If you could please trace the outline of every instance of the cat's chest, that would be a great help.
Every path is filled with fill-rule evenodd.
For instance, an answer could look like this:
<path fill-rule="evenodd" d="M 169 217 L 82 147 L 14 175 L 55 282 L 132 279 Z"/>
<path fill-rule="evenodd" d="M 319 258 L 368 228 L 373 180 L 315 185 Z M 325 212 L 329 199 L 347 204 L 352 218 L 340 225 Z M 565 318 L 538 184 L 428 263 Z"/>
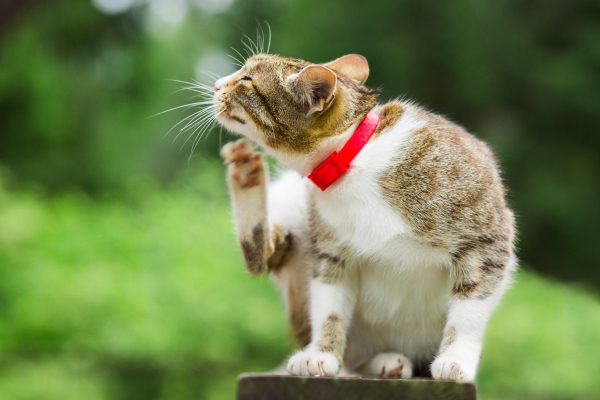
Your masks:
<path fill-rule="evenodd" d="M 316 210 L 322 220 L 334 235 L 336 240 L 343 246 L 352 248 L 356 252 L 360 254 L 380 253 L 388 242 L 410 235 L 410 230 L 402 218 L 387 205 L 376 189 L 372 187 L 375 182 L 357 182 L 360 178 L 351 176 L 354 182 L 349 188 L 336 188 L 336 192 L 330 193 L 318 193 L 315 197 Z"/>
<path fill-rule="evenodd" d="M 319 216 L 332 232 L 338 241 L 354 250 L 359 255 L 384 255 L 394 248 L 412 246 L 418 239 L 413 234 L 409 224 L 402 218 L 400 210 L 393 208 L 385 198 L 380 184 L 383 173 L 391 168 L 407 152 L 404 144 L 416 129 L 423 126 L 423 122 L 417 120 L 407 111 L 397 124 L 387 132 L 365 146 L 352 162 L 348 172 L 324 192 L 313 186 L 312 197 Z"/>

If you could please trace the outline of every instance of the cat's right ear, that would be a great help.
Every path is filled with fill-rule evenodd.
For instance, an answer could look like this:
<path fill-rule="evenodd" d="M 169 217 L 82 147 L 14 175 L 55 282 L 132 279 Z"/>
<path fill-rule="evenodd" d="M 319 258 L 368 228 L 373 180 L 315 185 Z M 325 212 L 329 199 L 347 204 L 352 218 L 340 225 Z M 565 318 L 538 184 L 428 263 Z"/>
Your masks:
<path fill-rule="evenodd" d="M 362 85 L 365 83 L 369 75 L 369 66 L 367 60 L 364 56 L 357 54 L 348 54 L 328 63 L 324 65 L 332 69 L 337 72 L 350 78 Z"/>
<path fill-rule="evenodd" d="M 296 74 L 292 75 L 288 78 L 293 90 L 298 97 L 302 111 L 308 116 L 325 111 L 332 105 L 334 100 L 337 86 L 337 75 L 330 69 L 320 65 L 309 65 Z"/>

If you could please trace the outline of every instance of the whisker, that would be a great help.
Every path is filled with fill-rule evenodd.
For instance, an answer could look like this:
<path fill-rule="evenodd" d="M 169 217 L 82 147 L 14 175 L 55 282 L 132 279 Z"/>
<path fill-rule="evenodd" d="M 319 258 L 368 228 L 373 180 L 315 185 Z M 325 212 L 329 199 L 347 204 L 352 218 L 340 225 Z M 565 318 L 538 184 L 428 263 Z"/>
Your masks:
<path fill-rule="evenodd" d="M 210 90 L 210 93 L 207 88 L 190 87 L 186 87 L 179 90 L 182 91 L 188 91 L 196 93 L 192 96 L 201 100 L 204 101 L 208 100 L 212 98 L 214 94 L 214 90 Z"/>
<path fill-rule="evenodd" d="M 266 22 L 265 20 L 266 27 L 267 25 L 268 33 L 268 40 L 267 49 L 266 53 L 269 53 L 270 51 L 272 35 L 272 33 L 270 25 L 267 20 Z"/>
<path fill-rule="evenodd" d="M 215 79 L 219 79 L 220 77 L 220 75 L 212 71 L 206 70 L 199 70 L 199 72 L 211 78 Z"/>
<path fill-rule="evenodd" d="M 208 132 L 213 129 L 214 125 L 216 122 L 214 119 L 209 121 L 207 125 L 199 132 L 192 146 L 192 147 L 188 161 L 192 159 L 191 158 L 194 153 L 196 148 L 200 141 L 204 136 L 205 133 Z"/>
<path fill-rule="evenodd" d="M 185 126 L 180 129 L 181 131 L 185 131 L 188 127 L 195 124 L 198 120 L 203 118 L 208 115 L 209 115 L 216 109 L 216 105 L 214 106 L 208 106 L 202 109 L 195 113 L 193 114 L 195 115 Z"/>
<path fill-rule="evenodd" d="M 194 91 L 200 94 L 212 97 L 214 93 L 214 88 L 205 87 L 201 86 L 192 86 L 194 87 L 190 87 L 186 88 L 187 90 Z"/>
<path fill-rule="evenodd" d="M 202 116 L 212 111 L 216 107 L 209 106 L 209 107 L 201 109 L 184 118 L 173 126 L 167 133 L 165 136 L 165 139 L 169 133 L 175 128 L 180 125 L 184 122 L 190 120 L 183 128 L 181 128 L 179 132 L 175 137 L 172 142 L 175 143 L 182 132 L 184 132 L 189 125 L 199 118 L 202 118 Z"/>
<path fill-rule="evenodd" d="M 223 126 L 221 125 L 219 125 L 219 148 L 223 147 L 222 146 L 222 138 Z"/>
<path fill-rule="evenodd" d="M 251 38 L 247 35 L 243 34 L 244 38 L 242 39 L 242 43 L 246 48 L 249 52 L 249 56 L 252 56 L 256 54 L 254 50 L 254 43 Z M 246 44 L 246 39 L 249 42 L 247 43 Z"/>
<path fill-rule="evenodd" d="M 243 46 L 242 50 L 243 50 L 246 55 L 244 58 L 246 58 L 246 59 L 251 56 L 248 49 L 249 49 L 249 47 L 246 43 L 244 37 L 243 39 L 242 37 L 241 42 Z"/>
<path fill-rule="evenodd" d="M 213 87 L 212 86 L 205 83 L 194 80 L 194 85 L 196 85 L 196 87 L 205 89 L 210 91 L 211 92 L 213 91 Z"/>
<path fill-rule="evenodd" d="M 264 53 L 264 32 L 261 24 L 259 22 L 257 30 L 257 44 L 259 48 L 259 53 Z M 259 35 L 259 31 L 260 29 L 260 33 Z"/>
<path fill-rule="evenodd" d="M 171 127 L 165 134 L 162 139 L 166 139 L 169 135 L 176 127 L 180 125 L 187 120 L 196 116 L 201 112 L 201 110 L 194 113 L 193 113 L 186 117 L 182 119 Z"/>
<path fill-rule="evenodd" d="M 215 108 L 210 108 L 212 109 L 205 109 L 198 115 L 187 123 L 184 127 L 180 129 L 180 133 L 185 131 L 187 129 L 192 130 L 205 119 L 212 117 L 213 112 Z"/>
<path fill-rule="evenodd" d="M 211 110 L 203 110 L 203 113 L 197 117 L 194 121 L 190 121 L 185 127 L 181 129 L 182 132 L 186 130 L 186 128 L 189 132 L 191 130 L 192 131 L 197 127 L 203 123 L 203 122 L 212 118 L 213 116 L 213 109 L 209 109 Z M 189 125 L 189 130 L 188 128 Z"/>
<path fill-rule="evenodd" d="M 197 146 L 203 136 L 203 133 L 212 128 L 212 123 L 215 121 L 211 121 L 207 123 L 204 128 L 199 131 L 194 140 L 190 151 L 190 155 L 188 159 L 188 161 L 192 159 L 191 158 L 195 152 Z"/>
<path fill-rule="evenodd" d="M 210 94 L 206 92 L 198 89 L 199 88 L 193 87 L 182 87 L 174 92 L 174 94 L 177 93 L 184 91 L 191 91 L 196 93 L 198 94 L 193 96 L 193 97 L 197 97 L 204 98 L 201 96 L 207 96 Z"/>
<path fill-rule="evenodd" d="M 183 84 L 188 86 L 184 86 L 184 88 L 201 89 L 203 89 L 207 91 L 207 93 L 212 93 L 213 89 L 212 87 L 199 81 L 195 80 L 192 82 L 185 81 L 179 80 L 174 80 L 174 79 L 170 81 Z"/>
<path fill-rule="evenodd" d="M 170 81 L 187 85 L 194 86 L 195 84 L 196 83 L 182 80 L 174 79 L 170 79 Z"/>
<path fill-rule="evenodd" d="M 194 93 L 191 99 L 195 100 L 184 104 L 173 107 L 155 114 L 155 116 L 182 109 L 187 110 L 196 107 L 200 108 L 178 120 L 164 135 L 163 139 L 169 137 L 174 130 L 179 130 L 172 140 L 173 144 L 177 142 L 182 135 L 187 135 L 180 148 L 180 152 L 191 140 L 192 143 L 190 155 L 188 160 L 190 160 L 202 138 L 206 136 L 208 132 L 212 130 L 217 123 L 216 117 L 225 111 L 219 103 L 215 102 L 213 87 L 196 79 L 189 81 L 175 79 L 171 79 L 171 81 L 184 85 L 175 92 L 184 91 L 190 91 Z M 213 79 L 219 79 L 218 75 L 211 71 L 201 70 L 197 72 Z M 244 43 L 252 50 L 252 46 L 245 42 Z M 218 140 L 221 141 L 221 135 Z"/>
<path fill-rule="evenodd" d="M 202 100 L 206 100 L 211 98 L 213 96 L 214 90 L 194 85 L 195 86 L 186 86 L 179 89 L 174 92 L 175 93 L 181 92 L 184 91 L 190 91 L 196 93 L 193 97 L 196 97 Z"/>
<path fill-rule="evenodd" d="M 244 64 L 246 60 L 246 57 L 245 57 L 235 48 L 231 46 L 230 48 L 234 51 L 240 56 L 240 60 L 238 60 L 242 63 L 240 64 Z"/>
<path fill-rule="evenodd" d="M 200 102 L 192 102 L 194 103 L 190 103 L 174 107 L 157 113 L 151 116 L 153 117 L 167 113 L 178 109 L 185 108 L 190 108 L 195 106 L 202 105 L 202 103 Z"/>
<path fill-rule="evenodd" d="M 205 105 L 207 106 L 205 107 L 200 110 L 193 113 L 179 121 L 170 128 L 164 136 L 165 139 L 168 136 L 171 131 L 184 122 L 190 119 L 192 119 L 192 120 L 200 114 L 209 110 L 216 108 L 216 106 L 212 101 L 210 102 L 198 102 L 194 104 Z M 203 104 L 198 104 L 201 103 Z"/>
<path fill-rule="evenodd" d="M 244 35 L 247 39 L 251 50 L 251 54 L 255 55 L 255 47 L 254 42 L 248 35 Z"/>
<path fill-rule="evenodd" d="M 257 32 L 256 36 L 255 47 L 257 55 L 259 52 L 260 54 L 260 37 L 259 32 L 257 27 L 256 34 Z"/>
<path fill-rule="evenodd" d="M 195 136 L 190 153 L 188 158 L 188 162 L 190 162 L 192 157 L 199 142 L 207 131 L 211 130 L 213 126 L 216 122 L 216 118 L 222 111 L 213 116 L 213 118 L 210 118 L 202 122 L 202 124 L 188 136 L 181 149 L 185 146 L 185 145 L 191 138 Z"/>
<path fill-rule="evenodd" d="M 214 101 L 212 93 L 208 94 L 210 93 L 203 92 L 194 88 L 180 88 L 182 89 L 178 89 L 175 93 L 183 91 L 190 91 L 194 93 L 190 98 L 190 100 L 197 100 L 193 103 L 206 104 Z"/>
<path fill-rule="evenodd" d="M 196 84 L 192 84 L 183 87 L 179 90 L 187 90 L 196 91 L 200 93 L 208 94 L 212 94 L 213 90 L 214 89 L 204 86 L 199 86 Z"/>
<path fill-rule="evenodd" d="M 203 127 L 207 122 L 211 121 L 210 117 L 207 119 L 202 119 L 204 120 L 198 124 L 194 129 L 190 129 L 187 131 L 191 131 L 182 145 L 181 144 L 180 151 L 181 151 L 192 137 L 194 137 L 197 131 Z M 185 132 L 183 131 L 178 134 L 178 137 L 181 133 Z"/>
<path fill-rule="evenodd" d="M 232 55 L 231 54 L 227 54 L 227 56 L 231 58 L 234 62 L 235 65 L 239 67 L 242 67 L 243 65 L 239 60 Z"/>

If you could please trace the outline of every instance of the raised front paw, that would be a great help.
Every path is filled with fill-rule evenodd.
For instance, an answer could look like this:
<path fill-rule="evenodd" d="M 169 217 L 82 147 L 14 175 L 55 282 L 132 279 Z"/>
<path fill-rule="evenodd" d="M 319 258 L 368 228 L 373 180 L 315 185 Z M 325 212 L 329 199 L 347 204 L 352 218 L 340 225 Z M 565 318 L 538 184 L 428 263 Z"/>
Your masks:
<path fill-rule="evenodd" d="M 381 378 L 400 378 L 407 379 L 412 377 L 412 362 L 406 357 L 399 353 L 382 353 L 369 360 L 362 370 L 366 374 L 370 376 L 375 376 Z"/>
<path fill-rule="evenodd" d="M 307 350 L 300 351 L 293 355 L 288 362 L 287 369 L 291 375 L 302 376 L 336 376 L 340 371 L 341 366 L 339 361 L 333 354 L 309 349 Z"/>
<path fill-rule="evenodd" d="M 230 142 L 223 147 L 221 151 L 221 155 L 228 166 L 228 176 L 231 183 L 235 186 L 244 189 L 252 188 L 259 185 L 264 184 L 265 170 L 265 164 L 262 154 L 255 152 L 251 142 L 245 139 L 241 139 L 234 142 Z"/>
<path fill-rule="evenodd" d="M 463 360 L 461 360 L 457 357 L 448 356 L 441 353 L 434 361 L 431 366 L 432 377 L 435 379 L 446 380 L 451 380 L 463 382 L 473 382 L 475 377 L 476 369 L 476 365 L 470 365 Z"/>

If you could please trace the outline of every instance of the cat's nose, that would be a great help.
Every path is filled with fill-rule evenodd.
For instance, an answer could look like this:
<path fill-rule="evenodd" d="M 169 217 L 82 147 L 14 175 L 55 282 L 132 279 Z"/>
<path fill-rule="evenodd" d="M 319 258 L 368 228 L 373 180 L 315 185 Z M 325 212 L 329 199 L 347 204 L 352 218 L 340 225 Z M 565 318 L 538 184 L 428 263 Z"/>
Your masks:
<path fill-rule="evenodd" d="M 216 81 L 215 82 L 213 88 L 215 93 L 216 92 L 217 92 L 225 86 L 226 80 L 225 78 L 221 78 Z"/>

